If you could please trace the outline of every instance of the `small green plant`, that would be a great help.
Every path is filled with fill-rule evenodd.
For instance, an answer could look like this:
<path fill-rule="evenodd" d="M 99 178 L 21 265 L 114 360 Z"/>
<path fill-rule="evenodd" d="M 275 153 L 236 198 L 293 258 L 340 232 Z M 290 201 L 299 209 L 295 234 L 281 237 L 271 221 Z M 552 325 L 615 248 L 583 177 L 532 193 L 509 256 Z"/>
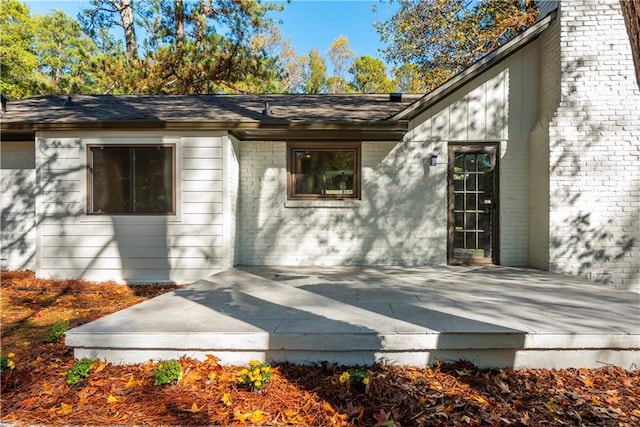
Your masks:
<path fill-rule="evenodd" d="M 72 385 L 77 383 L 88 377 L 91 371 L 100 360 L 97 358 L 87 358 L 85 357 L 75 362 L 73 366 L 66 372 L 65 376 L 67 384 Z"/>
<path fill-rule="evenodd" d="M 62 320 L 53 324 L 48 331 L 46 341 L 50 343 L 57 342 L 66 332 L 69 328 L 69 324 L 68 320 Z"/>
<path fill-rule="evenodd" d="M 178 381 L 182 376 L 183 372 L 181 364 L 176 359 L 170 359 L 172 360 L 161 361 L 155 366 L 154 371 L 154 386 L 163 385 Z"/>
<path fill-rule="evenodd" d="M 248 368 L 243 368 L 239 373 L 238 382 L 243 385 L 251 388 L 255 390 L 259 390 L 268 384 L 271 378 L 271 374 L 272 368 L 270 364 L 256 360 L 250 360 Z"/>
<path fill-rule="evenodd" d="M 4 373 L 5 371 L 10 370 L 15 368 L 15 363 L 13 359 L 15 357 L 14 353 L 9 353 L 5 355 L 0 355 L 0 373 Z"/>
<path fill-rule="evenodd" d="M 339 377 L 339 383 L 347 383 L 355 388 L 363 391 L 367 391 L 369 387 L 370 382 L 371 372 L 362 367 L 354 367 L 342 373 Z"/>

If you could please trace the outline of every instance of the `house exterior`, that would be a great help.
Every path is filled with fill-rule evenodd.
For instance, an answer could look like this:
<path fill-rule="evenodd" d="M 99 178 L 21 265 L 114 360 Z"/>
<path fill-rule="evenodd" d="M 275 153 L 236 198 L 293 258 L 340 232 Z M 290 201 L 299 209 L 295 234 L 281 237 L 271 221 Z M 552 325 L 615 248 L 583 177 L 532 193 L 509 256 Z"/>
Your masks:
<path fill-rule="evenodd" d="M 617 0 L 541 3 L 541 19 L 529 30 L 427 95 L 352 95 L 89 96 L 47 97 L 9 101 L 1 121 L 2 235 L 2 269 L 34 269 L 38 276 L 134 282 L 196 280 L 236 265 L 406 265 L 495 264 L 532 267 L 577 276 L 627 289 L 640 290 L 640 91 L 635 82 L 630 46 Z"/>

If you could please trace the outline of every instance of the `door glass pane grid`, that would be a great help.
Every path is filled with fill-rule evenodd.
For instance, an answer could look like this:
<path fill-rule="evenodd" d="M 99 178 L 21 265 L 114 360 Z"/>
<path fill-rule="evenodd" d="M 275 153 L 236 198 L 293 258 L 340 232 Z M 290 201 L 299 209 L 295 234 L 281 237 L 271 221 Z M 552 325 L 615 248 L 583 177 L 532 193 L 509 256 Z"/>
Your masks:
<path fill-rule="evenodd" d="M 456 153 L 454 159 L 454 248 L 469 251 L 481 250 L 485 254 L 491 254 L 490 229 L 490 221 L 489 214 L 485 212 L 485 206 L 491 195 L 485 193 L 487 180 L 491 174 L 491 159 L 489 154 L 483 153 Z"/>

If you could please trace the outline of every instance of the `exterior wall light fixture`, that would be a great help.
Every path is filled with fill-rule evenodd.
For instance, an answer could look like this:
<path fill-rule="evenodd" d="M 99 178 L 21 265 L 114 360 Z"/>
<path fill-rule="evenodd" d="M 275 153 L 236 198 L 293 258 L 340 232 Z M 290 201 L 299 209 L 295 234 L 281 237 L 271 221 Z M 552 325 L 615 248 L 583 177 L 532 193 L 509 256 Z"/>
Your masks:
<path fill-rule="evenodd" d="M 438 160 L 438 159 L 437 155 L 432 155 L 430 158 L 430 166 L 434 167 L 437 166 Z"/>

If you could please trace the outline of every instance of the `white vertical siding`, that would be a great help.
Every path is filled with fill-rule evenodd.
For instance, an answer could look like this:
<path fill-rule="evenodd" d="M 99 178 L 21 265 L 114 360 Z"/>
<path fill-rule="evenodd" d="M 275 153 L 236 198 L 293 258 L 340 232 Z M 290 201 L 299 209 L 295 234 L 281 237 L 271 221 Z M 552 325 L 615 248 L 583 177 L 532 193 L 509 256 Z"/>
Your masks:
<path fill-rule="evenodd" d="M 560 55 L 559 26 L 558 22 L 541 36 L 538 46 L 539 52 L 540 82 L 538 96 L 539 109 L 538 120 L 530 135 L 529 181 L 530 185 L 530 262 L 531 266 L 545 270 L 549 270 L 549 211 L 550 207 L 549 180 L 550 167 L 549 160 L 549 121 L 558 107 L 560 92 Z"/>
<path fill-rule="evenodd" d="M 129 133 L 113 133 L 105 134 L 42 134 L 38 141 L 38 170 L 41 190 L 42 222 L 39 228 L 40 238 L 38 275 L 42 276 L 65 277 L 80 277 L 90 280 L 113 280 L 130 282 L 169 281 L 183 282 L 198 279 L 222 269 L 223 249 L 223 212 L 222 157 L 224 136 Z M 173 143 L 176 147 L 176 190 L 177 216 L 86 215 L 86 146 L 90 143 L 126 144 L 139 143 Z"/>
<path fill-rule="evenodd" d="M 500 143 L 500 181 L 499 186 L 500 208 L 499 212 L 500 236 L 500 261 L 502 265 L 528 265 L 529 209 L 528 134 L 537 116 L 537 50 L 534 43 L 511 56 L 426 111 L 413 122 L 413 131 L 407 137 L 414 143 L 430 144 L 439 153 L 441 166 L 446 169 L 447 159 L 447 144 Z M 441 245 L 446 247 L 446 231 L 447 221 L 446 212 L 440 214 L 437 224 L 438 232 L 434 234 L 445 240 Z M 446 180 L 437 184 L 444 186 L 438 189 L 442 199 L 440 203 L 446 204 Z"/>

